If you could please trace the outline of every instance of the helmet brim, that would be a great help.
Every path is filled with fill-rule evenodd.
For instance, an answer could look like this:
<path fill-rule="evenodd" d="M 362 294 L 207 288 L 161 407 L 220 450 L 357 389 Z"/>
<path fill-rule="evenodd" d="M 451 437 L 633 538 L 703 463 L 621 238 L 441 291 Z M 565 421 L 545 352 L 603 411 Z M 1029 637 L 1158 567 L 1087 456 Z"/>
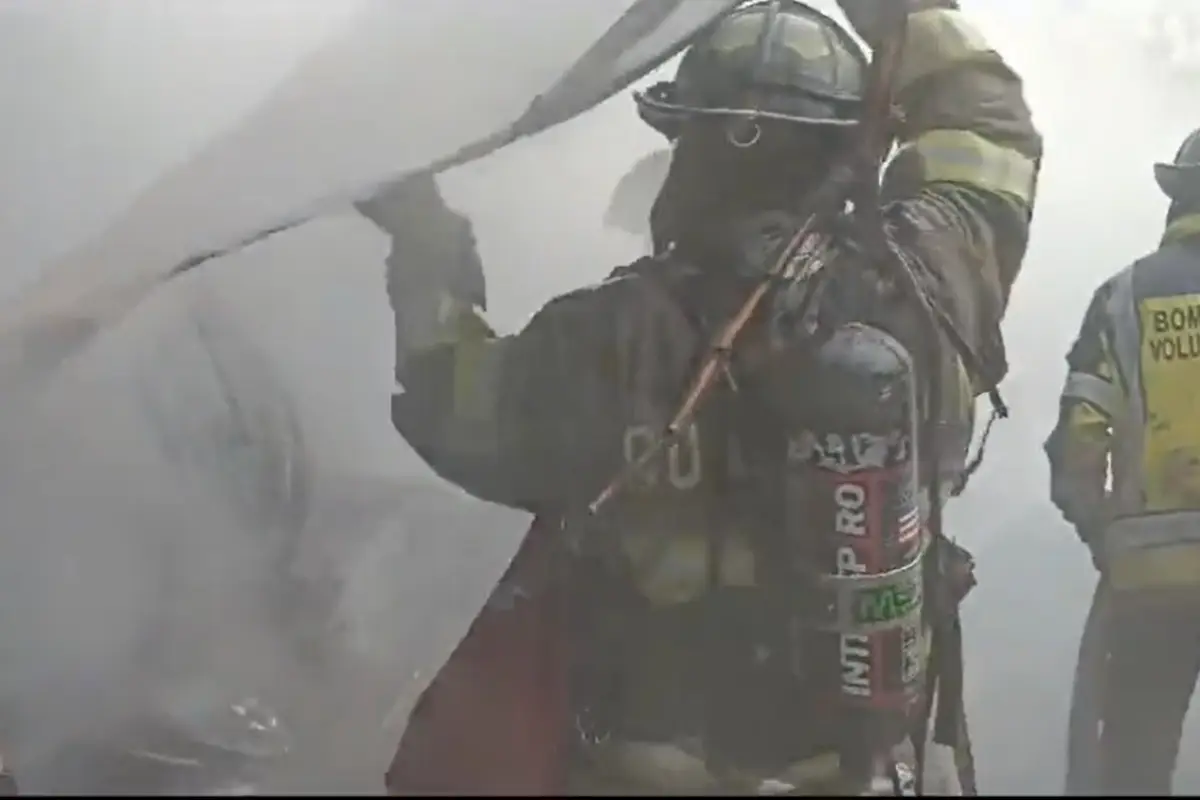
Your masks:
<path fill-rule="evenodd" d="M 1156 163 L 1154 167 L 1154 177 L 1159 187 L 1168 198 L 1179 200 L 1188 197 L 1200 195 L 1200 164 L 1178 164 Z"/>
<path fill-rule="evenodd" d="M 646 92 L 634 92 L 634 99 L 644 120 L 648 117 L 663 120 L 671 120 L 678 124 L 695 117 L 706 116 L 751 119 L 769 119 L 812 126 L 822 126 L 848 128 L 858 125 L 858 120 L 837 116 L 828 104 L 805 98 L 789 98 L 787 102 L 795 107 L 786 111 L 749 107 L 699 107 L 674 103 L 659 97 L 654 97 Z"/>

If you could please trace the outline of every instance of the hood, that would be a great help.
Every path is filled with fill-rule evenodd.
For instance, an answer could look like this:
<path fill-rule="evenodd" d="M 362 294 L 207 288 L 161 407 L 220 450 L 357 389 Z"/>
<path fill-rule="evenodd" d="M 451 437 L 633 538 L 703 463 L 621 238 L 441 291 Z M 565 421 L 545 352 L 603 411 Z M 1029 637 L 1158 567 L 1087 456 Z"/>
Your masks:
<path fill-rule="evenodd" d="M 612 195 L 604 217 L 604 225 L 635 235 L 649 242 L 651 238 L 650 215 L 652 207 L 665 180 L 670 166 L 672 152 L 670 148 L 663 148 L 640 159 L 619 181 Z"/>

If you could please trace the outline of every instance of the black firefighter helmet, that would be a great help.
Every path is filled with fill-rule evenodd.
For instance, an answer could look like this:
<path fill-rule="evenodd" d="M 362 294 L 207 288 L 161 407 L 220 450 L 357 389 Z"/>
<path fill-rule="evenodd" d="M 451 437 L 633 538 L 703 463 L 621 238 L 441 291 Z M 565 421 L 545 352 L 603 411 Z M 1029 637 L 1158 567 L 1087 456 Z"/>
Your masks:
<path fill-rule="evenodd" d="M 640 118 L 672 141 L 677 138 L 685 121 L 703 116 L 748 120 L 770 119 L 807 125 L 852 126 L 859 121 L 868 60 L 855 39 L 832 18 L 796 0 L 758 0 L 736 8 L 697 37 L 682 57 L 674 81 L 660 83 L 634 95 Z"/>
<path fill-rule="evenodd" d="M 1154 165 L 1154 173 L 1157 184 L 1173 203 L 1192 206 L 1200 205 L 1200 128 L 1190 134 L 1183 142 L 1176 153 L 1173 163 L 1158 163 Z"/>

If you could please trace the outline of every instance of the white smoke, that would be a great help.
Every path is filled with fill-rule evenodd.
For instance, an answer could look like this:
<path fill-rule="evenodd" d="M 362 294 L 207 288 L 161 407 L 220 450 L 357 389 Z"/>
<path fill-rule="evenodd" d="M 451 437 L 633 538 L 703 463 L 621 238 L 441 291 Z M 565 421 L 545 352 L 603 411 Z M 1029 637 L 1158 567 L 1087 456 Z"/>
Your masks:
<path fill-rule="evenodd" d="M 348 587 L 339 607 L 351 664 L 314 682 L 291 654 L 277 652 L 278 629 L 258 603 L 265 557 L 216 484 L 185 481 L 163 464 L 129 384 L 149 376 L 135 356 L 190 323 L 179 309 L 190 281 L 146 307 L 51 388 L 38 406 L 0 410 L 0 494 L 7 529 L 0 546 L 0 703 L 26 721 L 8 733 L 18 768 L 78 731 L 105 725 L 142 700 L 141 642 L 165 629 L 172 631 L 169 673 L 217 674 L 230 683 L 285 686 L 314 737 L 313 767 L 321 787 L 376 786 L 395 732 L 380 729 L 397 692 L 410 700 L 461 632 L 512 548 L 523 521 L 453 493 L 440 501 L 399 482 L 435 481 L 396 438 L 387 421 L 392 336 L 380 270 L 387 243 L 362 220 L 328 218 L 211 266 L 202 280 L 225 315 L 269 358 L 298 408 L 327 508 L 312 533 L 309 568 Z M 118 220 L 71 257 L 81 279 L 104 281 L 103 270 L 157 269 L 219 232 L 252 224 L 295 202 L 389 171 L 398 158 L 470 137 L 467 132 L 516 115 L 623 3 L 369 2 L 322 15 L 325 4 L 190 4 L 177 0 L 111 14 L 25 0 L 0 6 L 0 74 L 5 92 L 3 252 L 12 290 L 30 264 L 64 252 Z M 1165 209 L 1149 173 L 1195 125 L 1200 9 L 1188 1 L 963 0 L 1023 74 L 1047 148 L 1032 247 L 1007 320 L 1012 374 L 1004 387 L 1017 413 L 994 440 L 990 460 L 954 513 L 955 531 L 974 544 L 1046 504 L 1039 447 L 1051 423 L 1065 353 L 1094 284 L 1156 243 Z M 620 96 L 578 120 L 446 177 L 447 195 L 475 220 L 490 278 L 492 319 L 512 331 L 552 294 L 595 280 L 640 249 L 641 241 L 602 229 L 603 210 L 621 174 L 662 140 L 637 122 L 628 96 Z M 341 45 L 304 64 L 294 79 L 268 96 L 270 87 L 326 35 L 333 38 L 359 13 Z M 188 419 L 215 410 L 197 391 L 175 409 Z M 356 506 L 343 498 L 366 474 L 377 499 Z M 988 705 L 972 721 L 985 738 L 989 719 L 1018 712 Z M 993 615 L 1022 610 L 989 608 L 985 586 L 969 601 Z M 154 184 L 123 217 L 117 214 L 147 182 Z M 1041 536 L 1070 538 L 1071 532 L 1047 523 Z"/>

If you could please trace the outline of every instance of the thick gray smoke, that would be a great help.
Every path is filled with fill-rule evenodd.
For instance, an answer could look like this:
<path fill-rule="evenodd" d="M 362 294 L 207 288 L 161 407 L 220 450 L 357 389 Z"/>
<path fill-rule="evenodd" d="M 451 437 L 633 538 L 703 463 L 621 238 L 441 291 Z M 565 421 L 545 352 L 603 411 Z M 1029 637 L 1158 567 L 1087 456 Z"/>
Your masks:
<path fill-rule="evenodd" d="M 308 690 L 280 602 L 278 521 L 247 504 L 247 492 L 262 494 L 261 459 L 280 450 L 263 418 L 289 411 L 291 390 L 272 363 L 254 364 L 259 344 L 239 332 L 238 319 L 203 278 L 161 293 L 41 393 L 32 397 L 5 381 L 6 403 L 0 413 L 0 497 L 6 526 L 0 556 L 0 645 L 5 666 L 0 681 L 3 745 L 29 791 L 44 785 L 46 765 L 79 740 L 118 739 L 133 721 L 186 697 L 213 708 L 255 692 L 283 704 Z M 9 123 L 0 135 L 5 194 L 0 226 L 5 294 L 29 279 L 33 268 L 101 229 L 144 183 L 245 111 L 321 34 L 322 12 L 277 8 L 257 23 L 218 3 L 197 16 L 184 3 L 133 8 L 10 3 L 0 8 L 0 90 Z M 256 415 L 247 432 L 220 393 L 222 369 L 235 379 L 238 413 Z M 196 336 L 198 323 L 217 328 L 206 340 Z M 213 353 L 210 338 L 225 338 Z"/>
<path fill-rule="evenodd" d="M 325 220 L 157 295 L 35 395 L 9 380 L 0 425 L 7 459 L 0 490 L 6 511 L 0 599 L 6 671 L 0 682 L 5 747 L 28 788 L 36 791 L 46 762 L 78 739 L 107 737 L 166 697 L 263 692 L 298 732 L 301 769 L 281 784 L 308 790 L 376 789 L 406 706 L 400 691 L 418 669 L 427 675 L 460 635 L 462 625 L 427 623 L 438 583 L 475 585 L 445 609 L 464 625 L 506 559 L 522 524 L 519 515 L 486 515 L 435 485 L 421 492 L 405 484 L 425 471 L 396 439 L 386 420 L 391 354 L 379 264 L 387 243 L 358 219 Z M 190 156 L 265 94 L 291 64 L 348 17 L 284 3 L 241 14 L 239 4 L 165 3 L 148 10 L 6 4 L 0 16 L 6 110 L 4 251 L 8 294 L 31 278 L 34 265 L 73 250 L 77 269 L 61 287 L 162 266 L 205 240 L 205 232 L 243 226 L 307 196 L 388 168 L 393 143 L 402 141 L 411 108 L 378 106 L 379 95 L 357 97 L 363 116 L 381 108 L 393 126 L 368 143 L 347 141 L 345 119 L 319 124 L 321 113 L 295 95 L 328 90 L 329 59 L 367 71 L 340 78 L 342 86 L 371 88 L 373 59 L 386 80 L 404 79 L 396 94 L 412 99 L 416 80 L 439 106 L 443 90 L 464 103 L 469 93 L 412 71 L 392 51 L 433 44 L 397 20 L 388 3 L 355 29 L 374 44 L 350 37 L 268 98 L 269 133 L 253 135 L 242 165 L 222 160 L 228 141 L 217 142 L 216 159 Z M 319 607 L 287 626 L 278 613 L 277 549 L 231 487 L 253 475 L 234 463 L 249 448 L 214 443 L 230 414 L 207 345 L 194 336 L 198 319 L 226 338 L 217 361 L 244 359 L 230 339 L 267 352 L 273 377 L 234 372 L 237 404 L 295 405 L 314 478 L 310 523 L 291 568 Z M 507 63 L 523 32 L 486 4 L 474 3 L 481 15 L 461 43 Z M 561 43 L 521 84 L 548 82 L 605 24 L 598 12 L 573 44 Z M 474 107 L 496 122 L 519 111 L 530 95 L 516 90 L 501 111 L 496 93 L 476 87 Z M 113 215 L 172 161 L 184 165 L 113 227 Z M 458 575 L 424 571 L 436 584 L 409 579 L 406 566 L 464 562 Z M 487 533 L 495 552 L 482 555 L 452 528 Z M 302 647 L 344 641 L 349 657 Z M 363 153 L 369 161 L 347 171 L 344 157 Z M 380 542 L 370 553 L 354 556 L 355 542 Z M 405 536 L 409 529 L 442 534 L 434 540 Z M 466 123 L 451 121 L 426 146 Z M 507 41 L 487 41 L 480 29 L 507 36 Z M 350 583 L 340 614 L 335 592 Z M 436 24 L 449 32 L 452 14 L 444 13 Z M 234 151 L 247 145 L 234 128 Z M 293 152 L 279 152 L 294 134 Z"/>
<path fill-rule="evenodd" d="M 375 789 L 409 703 L 454 643 L 513 548 L 525 520 L 442 487 L 395 436 L 387 422 L 392 344 L 380 265 L 388 244 L 365 221 L 350 215 L 328 218 L 217 263 L 152 300 L 29 402 L 0 408 L 0 495 L 6 523 L 0 557 L 0 708 L 13 719 L 0 733 L 18 764 L 35 765 L 65 740 L 114 725 L 160 691 L 211 683 L 279 697 L 304 743 L 304 763 L 284 783 L 304 789 Z M 53 257 L 80 283 L 166 266 L 188 252 L 332 190 L 379 177 L 401 162 L 459 144 L 514 116 L 626 5 L 616 0 L 569 3 L 360 0 L 359 4 L 205 2 L 51 4 L 20 0 L 0 5 L 1 192 L 0 244 L 8 293 Z M 969 601 L 972 724 L 987 790 L 1053 791 L 1060 777 L 1066 693 L 1090 578 L 1086 557 L 1047 504 L 1040 443 L 1050 427 L 1066 350 L 1093 285 L 1157 240 L 1164 208 L 1151 183 L 1149 163 L 1171 154 L 1193 119 L 1196 12 L 1187 1 L 964 0 L 1023 73 L 1048 145 L 1033 246 L 1008 319 L 1012 375 L 1004 386 L 1017 414 L 994 438 L 989 462 L 952 515 L 957 533 L 979 551 L 984 583 Z M 610 193 L 625 170 L 661 143 L 635 120 L 628 97 L 618 97 L 583 118 L 445 177 L 448 198 L 474 218 L 489 273 L 493 322 L 511 330 L 553 294 L 599 277 L 640 248 L 640 240 L 601 228 Z M 295 569 L 335 598 L 308 618 L 311 637 L 334 647 L 333 663 L 318 668 L 300 654 L 270 600 L 274 553 L 228 489 L 201 467 L 180 468 L 163 453 L 138 385 L 158 385 L 181 429 L 203 439 L 193 421 L 227 413 L 211 392 L 213 368 L 187 340 L 197 313 L 229 325 L 266 356 L 297 413 L 314 476 L 313 507 Z M 239 395 L 263 391 L 249 379 Z"/>
<path fill-rule="evenodd" d="M 117 732 L 172 693 L 200 691 L 215 705 L 270 686 L 284 662 L 279 638 L 262 635 L 275 628 L 269 605 L 272 575 L 270 529 L 209 471 L 163 456 L 163 430 L 149 423 L 137 389 L 148 378 L 161 386 L 194 375 L 213 380 L 212 370 L 194 349 L 149 361 L 144 347 L 172 325 L 159 316 L 175 298 L 164 296 L 126 329 L 118 331 L 47 394 L 36 409 L 26 408 L 0 419 L 0 440 L 6 454 L 0 474 L 5 531 L 0 569 L 0 642 L 5 668 L 0 676 L 0 698 L 7 716 L 5 734 L 15 763 L 28 765 L 29 788 L 37 789 L 37 765 L 68 740 Z M 203 395 L 183 394 L 170 407 L 183 420 L 212 414 Z M 250 482 L 254 473 L 229 462 L 221 469 L 238 471 L 237 480 Z M 222 446 L 229 461 L 237 449 Z"/>

